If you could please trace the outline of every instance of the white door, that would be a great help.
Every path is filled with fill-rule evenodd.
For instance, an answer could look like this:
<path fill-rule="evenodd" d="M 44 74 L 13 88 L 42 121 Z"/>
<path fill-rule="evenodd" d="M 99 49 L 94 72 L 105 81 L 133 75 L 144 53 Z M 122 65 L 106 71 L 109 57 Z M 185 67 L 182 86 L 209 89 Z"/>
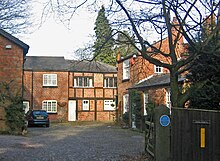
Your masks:
<path fill-rule="evenodd" d="M 68 121 L 76 121 L 76 100 L 69 100 L 68 105 Z"/>

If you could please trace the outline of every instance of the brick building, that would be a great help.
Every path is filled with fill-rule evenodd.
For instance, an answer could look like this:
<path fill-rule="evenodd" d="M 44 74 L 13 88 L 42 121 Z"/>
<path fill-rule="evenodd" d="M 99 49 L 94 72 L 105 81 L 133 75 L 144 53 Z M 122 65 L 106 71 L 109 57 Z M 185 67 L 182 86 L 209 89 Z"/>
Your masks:
<path fill-rule="evenodd" d="M 169 107 L 171 106 L 170 97 L 170 86 L 169 88 L 170 79 L 169 70 L 165 68 L 155 65 L 143 58 L 141 54 L 137 53 L 132 54 L 127 56 L 123 58 L 118 55 L 118 110 L 119 112 L 118 119 L 122 119 L 123 115 L 127 112 L 129 113 L 129 122 L 132 127 L 133 116 L 132 109 L 131 103 L 132 105 L 132 100 L 130 96 L 130 91 L 135 90 L 139 92 L 141 96 L 141 115 L 143 116 L 147 114 L 146 107 L 147 103 L 152 103 L 155 105 L 163 104 Z M 169 45 L 168 38 L 165 38 L 161 41 L 156 42 L 152 45 L 155 47 L 166 53 L 169 53 Z M 182 37 L 180 36 L 177 44 L 176 49 L 177 58 L 180 59 L 183 52 L 185 52 L 185 45 Z M 171 60 L 158 54 L 153 54 L 153 57 L 165 63 L 171 62 Z M 174 37 L 177 33 L 177 31 L 173 30 Z M 179 78 L 179 82 L 183 82 L 183 78 Z M 146 50 L 151 51 L 153 50 L 150 47 Z M 173 22 L 175 24 L 175 18 Z"/>
<path fill-rule="evenodd" d="M 25 92 L 24 95 L 25 103 L 29 109 L 45 109 L 49 114 L 50 120 L 58 122 L 74 121 L 78 120 L 80 121 L 109 120 L 114 120 L 115 116 L 115 100 L 117 93 L 117 73 L 116 68 L 102 63 L 97 62 L 65 60 L 64 57 L 26 57 L 24 77 Z"/>
<path fill-rule="evenodd" d="M 1 29 L 0 30 L 0 83 L 3 83 L 10 84 L 10 89 L 11 95 L 16 95 L 22 97 L 23 95 L 23 72 L 24 58 L 27 53 L 29 49 L 29 46 L 15 37 Z M 1 130 L 4 130 L 6 126 L 5 125 L 5 115 L 4 108 L 0 106 L 0 126 Z"/>

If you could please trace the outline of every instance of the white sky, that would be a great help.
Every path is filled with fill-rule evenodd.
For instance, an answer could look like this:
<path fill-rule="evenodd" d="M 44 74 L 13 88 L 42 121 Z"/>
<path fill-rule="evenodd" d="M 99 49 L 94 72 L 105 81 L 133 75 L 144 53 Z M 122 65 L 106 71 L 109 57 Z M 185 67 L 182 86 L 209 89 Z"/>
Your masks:
<path fill-rule="evenodd" d="M 29 52 L 28 52 L 27 56 L 64 56 L 67 58 L 69 58 L 74 55 L 74 51 L 78 49 L 79 48 L 83 48 L 85 43 L 86 44 L 90 42 L 88 41 L 92 41 L 91 35 L 94 35 L 94 25 L 97 14 L 93 14 L 83 11 L 81 11 L 77 13 L 79 14 L 74 15 L 73 19 L 71 21 L 70 30 L 68 30 L 62 23 L 58 24 L 51 18 L 45 22 L 42 26 L 33 33 L 22 36 L 21 40 L 30 46 Z M 39 11 L 39 15 L 40 17 L 40 13 Z"/>

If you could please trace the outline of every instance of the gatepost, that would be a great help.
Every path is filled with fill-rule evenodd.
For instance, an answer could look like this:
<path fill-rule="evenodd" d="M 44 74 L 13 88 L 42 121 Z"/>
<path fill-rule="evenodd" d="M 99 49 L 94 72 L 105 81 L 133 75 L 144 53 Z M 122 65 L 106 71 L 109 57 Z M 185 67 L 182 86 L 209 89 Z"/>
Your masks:
<path fill-rule="evenodd" d="M 155 161 L 169 161 L 170 159 L 170 109 L 167 107 L 163 105 L 161 105 L 155 108 L 154 122 L 155 120 Z"/>

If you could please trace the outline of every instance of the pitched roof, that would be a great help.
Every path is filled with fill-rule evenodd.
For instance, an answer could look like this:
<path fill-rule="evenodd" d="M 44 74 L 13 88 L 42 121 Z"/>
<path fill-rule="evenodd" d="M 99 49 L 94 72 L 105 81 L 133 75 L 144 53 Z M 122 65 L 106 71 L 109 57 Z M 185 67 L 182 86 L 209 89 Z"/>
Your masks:
<path fill-rule="evenodd" d="M 81 72 L 100 73 L 117 73 L 116 67 L 106 64 L 99 62 L 94 61 L 90 61 L 82 60 L 84 61 L 70 60 L 65 60 L 64 57 L 55 57 L 47 56 L 49 57 L 41 56 L 27 56 L 26 59 L 24 66 L 25 71 L 26 70 L 43 71 L 64 71 Z"/>
<path fill-rule="evenodd" d="M 24 68 L 25 70 L 42 71 L 67 71 L 68 67 L 68 65 L 64 58 L 65 57 L 55 57 L 37 56 L 27 56 L 24 64 Z"/>
<path fill-rule="evenodd" d="M 96 61 L 89 61 L 85 60 L 81 61 L 72 60 L 68 60 L 68 61 L 70 68 L 69 70 L 71 71 L 78 72 L 84 72 L 101 73 L 115 73 L 117 72 L 116 67 L 100 62 Z"/>
<path fill-rule="evenodd" d="M 22 48 L 23 48 L 24 53 L 23 51 L 23 53 L 26 55 L 27 54 L 29 49 L 29 45 L 26 44 L 17 38 L 8 33 L 2 29 L 0 29 L 0 35 L 1 35 L 10 41 L 14 43 Z"/>
<path fill-rule="evenodd" d="M 170 84 L 170 73 L 163 73 L 165 74 L 161 74 L 153 75 L 154 76 L 147 78 L 149 79 L 144 80 L 132 87 L 130 88 L 133 89 L 144 89 L 154 87 L 165 86 L 169 86 Z M 185 79 L 184 77 L 180 77 L 179 79 L 178 77 L 178 82 L 180 83 L 184 81 Z"/>

